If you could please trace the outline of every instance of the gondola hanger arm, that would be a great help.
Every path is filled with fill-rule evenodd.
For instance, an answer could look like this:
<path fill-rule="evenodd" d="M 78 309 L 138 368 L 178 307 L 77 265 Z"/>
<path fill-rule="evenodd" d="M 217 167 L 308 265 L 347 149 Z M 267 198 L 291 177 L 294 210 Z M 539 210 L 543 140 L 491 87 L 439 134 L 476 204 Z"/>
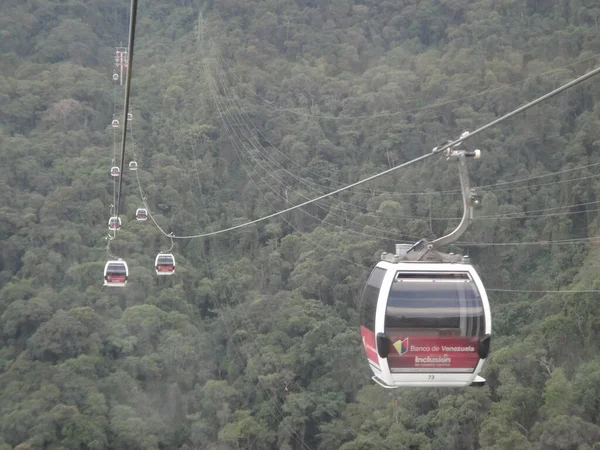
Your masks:
<path fill-rule="evenodd" d="M 429 243 L 428 247 L 432 249 L 437 249 L 451 244 L 457 241 L 464 233 L 474 218 L 474 208 L 479 205 L 479 202 L 470 186 L 469 177 L 466 162 L 467 158 L 479 159 L 481 154 L 481 150 L 467 151 L 455 148 L 463 142 L 460 142 L 446 150 L 447 160 L 457 162 L 460 180 L 463 203 L 463 215 L 459 224 L 452 232 Z M 469 132 L 464 132 L 461 138 L 468 136 Z"/>

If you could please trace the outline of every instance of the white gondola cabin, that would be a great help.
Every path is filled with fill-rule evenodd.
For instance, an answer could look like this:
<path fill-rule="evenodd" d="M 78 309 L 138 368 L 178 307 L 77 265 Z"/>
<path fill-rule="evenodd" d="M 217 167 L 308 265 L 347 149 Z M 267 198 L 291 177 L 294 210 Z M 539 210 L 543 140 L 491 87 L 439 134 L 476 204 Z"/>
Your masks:
<path fill-rule="evenodd" d="M 119 79 L 119 75 L 116 73 L 115 72 L 112 76 L 113 81 L 118 81 Z"/>
<path fill-rule="evenodd" d="M 146 209 L 144 208 L 138 208 L 136 211 L 136 220 L 140 221 L 144 221 L 147 220 L 148 214 Z"/>
<path fill-rule="evenodd" d="M 119 126 L 119 121 L 117 119 L 113 119 L 111 124 L 113 128 L 118 128 Z"/>
<path fill-rule="evenodd" d="M 110 260 L 105 264 L 104 275 L 104 286 L 119 287 L 123 287 L 126 285 L 128 278 L 128 268 L 127 263 L 123 260 Z"/>
<path fill-rule="evenodd" d="M 133 116 L 132 113 L 128 113 L 127 115 L 127 119 L 128 121 L 132 121 L 133 120 Z"/>
<path fill-rule="evenodd" d="M 108 226 L 110 230 L 119 230 L 121 227 L 121 219 L 118 217 L 111 217 L 108 222 Z"/>
<path fill-rule="evenodd" d="M 394 262 L 380 261 L 371 273 L 363 294 L 361 317 L 361 335 L 366 354 L 376 382 L 385 387 L 391 388 L 405 386 L 455 386 L 482 385 L 486 381 L 478 376 L 489 351 L 491 331 L 491 316 L 489 302 L 483 285 L 475 269 L 470 264 L 427 262 Z"/>
<path fill-rule="evenodd" d="M 170 275 L 174 274 L 175 268 L 175 257 L 171 254 L 164 253 L 160 253 L 156 256 L 155 263 L 155 270 L 157 275 L 161 276 L 166 275 Z"/>
<path fill-rule="evenodd" d="M 135 161 L 131 161 L 129 164 L 129 169 L 133 171 L 137 170 L 137 162 Z"/>
<path fill-rule="evenodd" d="M 112 166 L 110 173 L 112 177 L 116 177 L 120 176 L 120 168 L 118 166 L 114 166 L 113 168 Z"/>

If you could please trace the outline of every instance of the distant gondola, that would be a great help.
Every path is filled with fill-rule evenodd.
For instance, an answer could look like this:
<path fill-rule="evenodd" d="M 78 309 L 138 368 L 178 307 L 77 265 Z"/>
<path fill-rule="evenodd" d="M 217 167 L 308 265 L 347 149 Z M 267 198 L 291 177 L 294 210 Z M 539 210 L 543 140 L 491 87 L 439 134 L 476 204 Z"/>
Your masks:
<path fill-rule="evenodd" d="M 128 278 L 128 266 L 124 260 L 110 260 L 105 264 L 104 275 L 104 286 L 119 287 L 123 287 L 126 285 Z"/>
<path fill-rule="evenodd" d="M 111 217 L 108 222 L 108 226 L 110 230 L 119 230 L 121 227 L 121 219 L 118 217 Z"/>
<path fill-rule="evenodd" d="M 138 208 L 136 211 L 136 220 L 140 221 L 144 221 L 147 220 L 147 210 L 144 208 Z"/>
<path fill-rule="evenodd" d="M 156 256 L 155 263 L 155 270 L 157 275 L 161 276 L 166 275 L 170 275 L 174 274 L 175 268 L 175 257 L 171 254 L 164 253 L 160 253 Z"/>

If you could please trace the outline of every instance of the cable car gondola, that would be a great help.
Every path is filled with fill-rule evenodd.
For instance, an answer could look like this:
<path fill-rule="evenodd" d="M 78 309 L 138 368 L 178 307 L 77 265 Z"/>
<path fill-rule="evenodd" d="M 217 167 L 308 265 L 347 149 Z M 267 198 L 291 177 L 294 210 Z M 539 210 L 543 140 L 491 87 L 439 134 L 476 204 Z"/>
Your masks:
<path fill-rule="evenodd" d="M 115 72 L 112 76 L 113 81 L 118 81 L 119 79 L 119 75 L 116 73 Z"/>
<path fill-rule="evenodd" d="M 111 217 L 108 222 L 108 226 L 110 230 L 119 230 L 121 227 L 121 219 L 118 217 Z"/>
<path fill-rule="evenodd" d="M 175 268 L 175 257 L 171 254 L 163 253 L 159 253 L 156 257 L 155 262 L 155 266 L 156 274 L 161 276 L 164 275 L 170 275 L 174 274 Z"/>
<path fill-rule="evenodd" d="M 113 128 L 118 128 L 119 126 L 119 121 L 117 119 L 113 119 L 111 124 Z"/>
<path fill-rule="evenodd" d="M 132 113 L 128 113 L 127 116 L 127 121 L 131 121 L 133 120 L 133 116 Z"/>
<path fill-rule="evenodd" d="M 112 167 L 110 172 L 111 176 L 116 177 L 118 177 L 120 174 L 120 170 L 118 166 L 113 166 L 115 167 Z"/>
<path fill-rule="evenodd" d="M 137 162 L 135 161 L 131 161 L 129 164 L 129 169 L 133 171 L 137 170 Z"/>
<path fill-rule="evenodd" d="M 138 208 L 136 211 L 136 219 L 139 221 L 143 221 L 147 220 L 147 210 L 144 208 Z"/>
<path fill-rule="evenodd" d="M 466 229 L 473 217 L 473 207 L 480 204 L 469 187 L 464 157 L 479 157 L 479 151 L 471 152 L 448 150 L 448 159 L 458 160 L 465 211 L 460 224 L 453 232 L 432 242 L 420 241 L 414 245 L 396 244 L 396 254 L 384 254 L 371 273 L 363 292 L 360 326 L 364 350 L 373 373 L 373 380 L 385 388 L 396 388 L 404 386 L 483 386 L 486 380 L 479 376 L 489 351 L 491 334 L 491 312 L 485 288 L 474 267 L 469 264 L 468 256 L 440 253 L 436 249 L 456 241 Z"/>
<path fill-rule="evenodd" d="M 106 263 L 104 271 L 104 286 L 120 287 L 124 287 L 126 285 L 128 278 L 128 268 L 127 263 L 123 260 L 110 260 Z"/>

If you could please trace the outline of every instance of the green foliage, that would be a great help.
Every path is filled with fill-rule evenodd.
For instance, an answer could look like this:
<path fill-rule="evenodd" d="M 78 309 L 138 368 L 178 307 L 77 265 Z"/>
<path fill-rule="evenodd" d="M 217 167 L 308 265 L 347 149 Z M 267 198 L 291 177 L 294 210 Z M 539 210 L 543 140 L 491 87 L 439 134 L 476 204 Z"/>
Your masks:
<path fill-rule="evenodd" d="M 5 1 L 0 12 L 0 449 L 242 449 L 572 450 L 596 449 L 600 440 L 600 322 L 596 293 L 550 294 L 489 292 L 494 316 L 493 348 L 484 370 L 489 386 L 480 390 L 413 389 L 389 392 L 371 384 L 356 324 L 363 284 L 371 266 L 394 242 L 436 237 L 454 228 L 462 212 L 456 169 L 438 160 L 411 167 L 269 221 L 208 238 L 176 242 L 177 276 L 155 278 L 153 256 L 169 244 L 150 222 L 135 222 L 133 215 L 141 205 L 136 177 L 123 173 L 123 225 L 109 251 L 127 259 L 131 275 L 126 290 L 101 288 L 109 206 L 114 201 L 109 169 L 113 155 L 112 113 L 122 120 L 122 89 L 110 81 L 115 46 L 127 41 L 128 8 L 125 2 Z M 134 116 L 125 159 L 138 158 L 140 186 L 160 227 L 179 236 L 227 228 L 281 210 L 403 162 L 494 119 L 593 67 L 599 46 L 600 9 L 590 2 L 551 0 L 533 2 L 437 0 L 219 1 L 178 0 L 140 3 L 131 106 Z M 524 242 L 595 237 L 599 232 L 597 167 L 600 132 L 598 83 L 588 82 L 467 143 L 484 151 L 471 174 L 474 185 L 482 186 L 483 207 L 463 242 Z M 600 253 L 594 241 L 575 245 L 454 247 L 451 251 L 468 252 L 489 288 L 529 290 L 598 290 Z"/>

